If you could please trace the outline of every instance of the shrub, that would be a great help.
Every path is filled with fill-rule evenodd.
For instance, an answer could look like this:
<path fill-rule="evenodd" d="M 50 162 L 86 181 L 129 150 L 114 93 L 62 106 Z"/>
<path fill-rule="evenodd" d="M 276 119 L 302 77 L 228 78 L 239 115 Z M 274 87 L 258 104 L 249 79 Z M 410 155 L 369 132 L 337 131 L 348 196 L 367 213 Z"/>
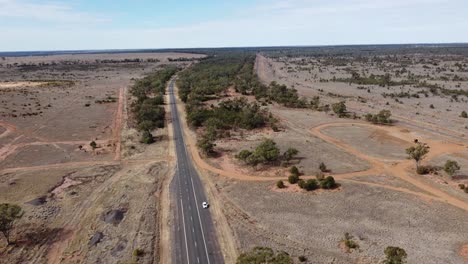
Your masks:
<path fill-rule="evenodd" d="M 299 256 L 298 258 L 299 262 L 306 262 L 307 261 L 307 257 L 303 256 Z"/>
<path fill-rule="evenodd" d="M 281 180 L 279 180 L 279 182 L 278 180 L 276 184 L 277 188 L 281 189 L 284 188 L 285 188 L 284 182 Z"/>
<path fill-rule="evenodd" d="M 463 118 L 468 118 L 468 113 L 466 111 L 462 111 L 460 116 Z"/>
<path fill-rule="evenodd" d="M 296 166 L 292 166 L 289 171 L 292 175 L 299 175 L 299 170 Z"/>
<path fill-rule="evenodd" d="M 465 186 L 464 192 L 467 193 L 468 193 L 468 187 Z"/>
<path fill-rule="evenodd" d="M 358 249 L 359 247 L 359 245 L 354 241 L 352 236 L 348 233 L 345 233 L 344 238 L 342 241 L 348 250 L 354 249 Z"/>
<path fill-rule="evenodd" d="M 384 251 L 386 258 L 384 262 L 386 264 L 399 264 L 406 263 L 407 254 L 405 250 L 401 248 L 397 247 L 393 247 L 389 246 Z"/>
<path fill-rule="evenodd" d="M 138 249 L 138 248 L 134 250 L 132 255 L 135 257 L 140 257 L 144 255 L 144 250 L 140 249 Z"/>
<path fill-rule="evenodd" d="M 444 166 L 444 171 L 451 176 L 453 176 L 456 172 L 460 170 L 460 168 L 459 164 L 455 161 L 451 160 L 447 160 Z"/>
<path fill-rule="evenodd" d="M 151 144 L 155 142 L 153 135 L 147 130 L 143 131 L 140 142 L 146 144 Z"/>
<path fill-rule="evenodd" d="M 92 148 L 93 149 L 97 148 L 97 143 L 94 141 L 92 141 L 91 140 L 90 145 Z"/>
<path fill-rule="evenodd" d="M 299 179 L 299 176 L 297 175 L 291 175 L 288 177 L 288 181 L 290 184 L 294 184 L 298 183 Z"/>
<path fill-rule="evenodd" d="M 320 171 L 323 172 L 327 172 L 328 170 L 326 166 L 322 161 L 319 166 Z"/>
<path fill-rule="evenodd" d="M 279 159 L 280 155 L 279 149 L 274 141 L 270 139 L 264 139 L 255 149 L 253 152 L 243 150 L 236 155 L 236 159 L 237 158 L 251 165 L 256 165 L 260 163 L 271 163 L 276 161 Z"/>
<path fill-rule="evenodd" d="M 197 145 L 204 154 L 210 156 L 208 155 L 212 155 L 214 152 L 214 147 L 216 146 L 211 139 L 205 135 L 197 141 Z"/>
<path fill-rule="evenodd" d="M 332 109 L 335 114 L 340 118 L 348 116 L 347 115 L 347 109 L 346 105 L 344 101 L 341 101 L 341 102 L 333 104 L 332 105 Z"/>
<path fill-rule="evenodd" d="M 252 155 L 252 152 L 248 150 L 243 150 L 241 151 L 237 154 L 234 156 L 238 159 L 242 161 L 246 162 L 248 158 Z"/>
<path fill-rule="evenodd" d="M 293 148 L 288 148 L 287 151 L 285 151 L 283 155 L 283 159 L 289 162 L 292 159 L 300 152 L 297 149 Z"/>
<path fill-rule="evenodd" d="M 374 115 L 370 114 L 366 114 L 365 117 L 366 121 L 371 122 L 375 124 L 391 124 L 392 122 L 391 118 L 390 120 L 391 114 L 392 113 L 388 110 L 381 110 L 379 113 Z"/>
<path fill-rule="evenodd" d="M 305 189 L 306 182 L 304 180 L 300 179 L 299 179 L 297 183 L 298 183 L 298 185 L 301 189 Z"/>
<path fill-rule="evenodd" d="M 306 181 L 303 189 L 308 190 L 306 191 L 311 191 L 317 189 L 318 187 L 318 185 L 317 180 L 314 179 L 310 179 Z"/>
<path fill-rule="evenodd" d="M 336 188 L 336 183 L 333 177 L 331 176 L 329 176 L 327 177 L 321 181 L 320 182 L 320 187 L 323 189 L 332 189 Z"/>
<path fill-rule="evenodd" d="M 289 255 L 285 252 L 278 252 L 275 256 L 275 252 L 271 248 L 263 247 L 254 247 L 251 251 L 242 253 L 237 259 L 235 264 L 256 264 L 256 263 L 260 264 L 264 263 L 273 264 L 293 264 L 293 261 Z"/>
<path fill-rule="evenodd" d="M 458 185 L 461 190 L 462 188 L 462 190 L 466 188 L 465 184 L 460 184 Z"/>
<path fill-rule="evenodd" d="M 421 175 L 425 175 L 429 173 L 430 171 L 430 169 L 428 167 L 424 166 L 420 165 L 422 166 L 418 166 L 416 169 L 417 174 Z"/>

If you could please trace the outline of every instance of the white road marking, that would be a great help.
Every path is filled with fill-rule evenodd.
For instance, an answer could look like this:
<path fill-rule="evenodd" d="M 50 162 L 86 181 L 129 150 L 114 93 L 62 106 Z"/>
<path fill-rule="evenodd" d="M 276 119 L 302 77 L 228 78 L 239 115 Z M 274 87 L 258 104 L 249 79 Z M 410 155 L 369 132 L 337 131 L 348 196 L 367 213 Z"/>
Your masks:
<path fill-rule="evenodd" d="M 183 201 L 184 200 L 180 199 L 181 204 L 182 214 L 184 229 L 185 242 L 187 258 L 188 263 L 190 263 L 188 247 L 187 236 L 186 231 L 185 220 L 183 208 Z M 180 175 L 178 175 L 179 181 L 179 186 L 180 184 Z"/>
<path fill-rule="evenodd" d="M 206 241 L 205 239 L 203 227 L 200 215 L 198 203 L 194 187 L 193 182 L 193 180 L 191 176 L 190 178 L 192 183 L 192 187 L 194 196 L 195 199 L 198 216 L 201 229 L 202 236 L 204 244 L 206 254 L 208 262 L 208 264 L 210 264 L 210 261 L 207 248 Z"/>

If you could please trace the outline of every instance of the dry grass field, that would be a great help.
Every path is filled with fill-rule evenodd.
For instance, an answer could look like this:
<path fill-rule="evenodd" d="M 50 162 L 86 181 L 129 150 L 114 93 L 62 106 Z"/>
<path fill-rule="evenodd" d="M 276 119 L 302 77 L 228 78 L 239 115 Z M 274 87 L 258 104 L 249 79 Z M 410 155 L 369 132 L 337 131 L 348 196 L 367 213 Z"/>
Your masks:
<path fill-rule="evenodd" d="M 29 57 L 8 57 L 0 63 L 0 202 L 16 203 L 26 212 L 14 232 L 15 247 L 6 247 L 2 239 L 0 243 L 0 263 L 108 263 L 129 262 L 134 259 L 133 251 L 139 249 L 145 253 L 138 258 L 141 263 L 152 263 L 159 260 L 159 214 L 161 189 L 167 178 L 173 174 L 174 156 L 170 153 L 168 127 L 153 132 L 158 141 L 149 147 L 142 144 L 128 114 L 131 99 L 127 90 L 134 80 L 167 64 L 185 65 L 190 62 L 173 62 L 168 59 L 197 58 L 203 55 L 172 53 L 124 54 L 101 54 L 61 55 Z M 89 146 L 92 141 L 96 141 L 96 148 Z"/>

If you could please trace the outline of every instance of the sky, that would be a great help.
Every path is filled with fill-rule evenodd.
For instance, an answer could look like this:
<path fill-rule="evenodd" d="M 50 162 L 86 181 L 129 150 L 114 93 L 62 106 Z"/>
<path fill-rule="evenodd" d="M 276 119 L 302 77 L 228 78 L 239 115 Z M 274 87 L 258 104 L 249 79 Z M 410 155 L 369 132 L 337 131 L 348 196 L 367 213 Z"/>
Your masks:
<path fill-rule="evenodd" d="M 135 49 L 223 47 L 321 45 L 421 43 L 451 43 L 468 42 L 468 0 L 250 0 L 225 1 L 221 0 L 183 0 L 173 1 L 151 0 L 42 0 L 0 0 L 0 51 L 85 50 L 108 49 Z"/>

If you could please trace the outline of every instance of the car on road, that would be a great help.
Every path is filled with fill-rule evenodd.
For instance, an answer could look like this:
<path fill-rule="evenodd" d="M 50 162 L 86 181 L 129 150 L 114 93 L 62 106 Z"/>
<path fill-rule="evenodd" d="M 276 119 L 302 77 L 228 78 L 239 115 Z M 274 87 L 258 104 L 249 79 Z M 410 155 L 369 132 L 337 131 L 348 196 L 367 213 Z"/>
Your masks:
<path fill-rule="evenodd" d="M 203 208 L 205 209 L 209 207 L 209 204 L 207 202 L 203 202 L 202 205 Z"/>

